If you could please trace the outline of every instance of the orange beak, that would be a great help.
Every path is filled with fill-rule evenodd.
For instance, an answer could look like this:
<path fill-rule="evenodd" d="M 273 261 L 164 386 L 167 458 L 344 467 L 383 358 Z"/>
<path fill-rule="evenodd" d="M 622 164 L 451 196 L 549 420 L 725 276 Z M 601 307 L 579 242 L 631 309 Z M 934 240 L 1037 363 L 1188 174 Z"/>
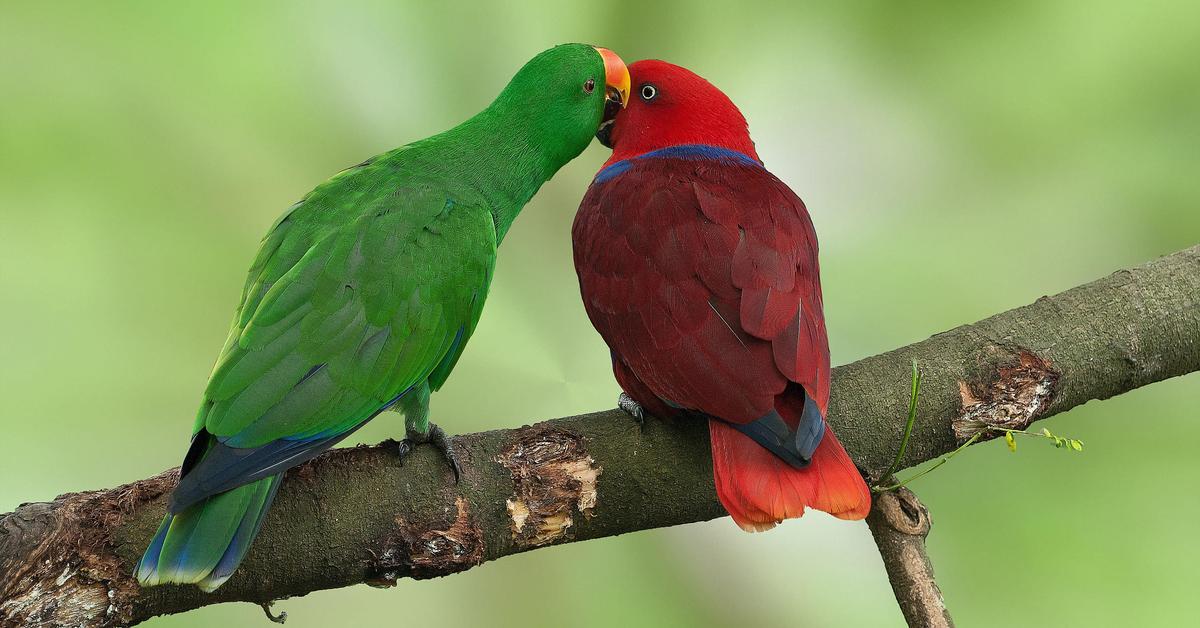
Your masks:
<path fill-rule="evenodd" d="M 631 82 L 629 71 L 622 59 L 610 50 L 600 47 L 595 48 L 604 61 L 606 86 L 611 96 L 614 92 L 619 99 L 622 109 L 628 104 Z"/>

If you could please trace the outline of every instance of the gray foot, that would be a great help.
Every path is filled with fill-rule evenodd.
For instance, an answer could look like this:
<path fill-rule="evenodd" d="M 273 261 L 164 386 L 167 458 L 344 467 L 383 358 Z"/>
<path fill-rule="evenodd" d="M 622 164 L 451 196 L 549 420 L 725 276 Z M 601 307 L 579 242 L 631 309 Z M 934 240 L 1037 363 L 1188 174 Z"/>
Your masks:
<path fill-rule="evenodd" d="M 643 408 L 630 396 L 623 392 L 619 395 L 618 402 L 618 408 L 630 415 L 640 427 L 644 426 L 645 420 L 645 413 Z"/>
<path fill-rule="evenodd" d="M 397 444 L 398 452 L 402 466 L 404 461 L 412 452 L 415 446 L 427 443 L 436 446 L 453 471 L 456 485 L 461 477 L 461 467 L 452 445 L 452 438 L 445 433 L 443 429 L 433 423 L 429 423 L 429 430 L 424 434 L 412 431 L 408 432 L 405 439 Z"/>

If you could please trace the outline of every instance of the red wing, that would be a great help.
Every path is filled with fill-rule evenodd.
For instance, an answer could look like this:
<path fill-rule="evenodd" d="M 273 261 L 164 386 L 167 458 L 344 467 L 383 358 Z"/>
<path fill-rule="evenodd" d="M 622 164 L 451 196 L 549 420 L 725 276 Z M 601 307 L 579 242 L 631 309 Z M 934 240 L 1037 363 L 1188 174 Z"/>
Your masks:
<path fill-rule="evenodd" d="M 592 186 L 583 201 L 573 229 L 576 266 L 587 313 L 617 358 L 656 395 L 666 402 L 737 422 L 747 422 L 771 411 L 790 381 L 802 384 L 824 413 L 828 396 L 828 349 L 822 317 L 815 234 L 802 202 L 783 184 L 760 167 L 723 162 L 645 158 L 617 176 Z"/>

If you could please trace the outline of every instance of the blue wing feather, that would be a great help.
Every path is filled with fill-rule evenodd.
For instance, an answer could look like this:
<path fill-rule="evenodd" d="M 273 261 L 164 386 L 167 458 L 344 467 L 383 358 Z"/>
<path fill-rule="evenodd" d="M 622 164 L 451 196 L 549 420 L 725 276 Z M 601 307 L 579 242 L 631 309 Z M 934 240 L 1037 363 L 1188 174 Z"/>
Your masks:
<path fill-rule="evenodd" d="M 241 448 L 228 445 L 225 439 L 205 434 L 208 448 L 200 461 L 182 477 L 170 500 L 169 512 L 177 513 L 207 497 L 278 473 L 316 457 L 350 435 L 380 413 L 391 407 L 411 391 L 410 387 L 348 429 L 329 430 L 301 439 L 280 438 L 258 447 Z M 202 437 L 193 442 L 205 442 Z"/>

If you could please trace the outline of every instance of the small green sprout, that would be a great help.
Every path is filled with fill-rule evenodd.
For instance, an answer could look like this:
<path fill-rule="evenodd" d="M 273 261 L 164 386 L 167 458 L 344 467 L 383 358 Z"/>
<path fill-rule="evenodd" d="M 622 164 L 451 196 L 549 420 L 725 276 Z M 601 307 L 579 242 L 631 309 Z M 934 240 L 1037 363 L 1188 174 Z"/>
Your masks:
<path fill-rule="evenodd" d="M 1021 430 L 1015 430 L 991 427 L 985 428 L 992 432 L 1003 432 L 1005 440 L 1009 447 L 1010 451 L 1016 453 L 1016 445 L 1014 434 L 1018 434 L 1038 438 L 1043 438 L 1051 440 L 1056 448 L 1079 452 L 1083 451 L 1083 444 L 1081 440 L 1061 436 L 1051 433 L 1048 429 L 1044 428 L 1039 432 L 1032 432 Z"/>
<path fill-rule="evenodd" d="M 1016 434 L 1051 440 L 1056 448 L 1079 452 L 1083 451 L 1083 444 L 1081 440 L 1055 435 L 1045 428 L 1038 432 L 986 426 L 952 451 L 938 459 L 938 461 L 923 471 L 917 473 L 905 480 L 886 486 L 875 485 L 871 487 L 874 492 L 884 492 L 898 489 L 936 469 L 950 460 L 960 452 L 976 442 L 985 434 L 1002 435 L 1010 452 L 1016 453 L 1017 449 Z M 915 422 L 922 375 L 914 358 L 912 367 L 910 401 L 907 420 L 897 455 L 881 478 L 890 479 L 903 460 Z"/>

